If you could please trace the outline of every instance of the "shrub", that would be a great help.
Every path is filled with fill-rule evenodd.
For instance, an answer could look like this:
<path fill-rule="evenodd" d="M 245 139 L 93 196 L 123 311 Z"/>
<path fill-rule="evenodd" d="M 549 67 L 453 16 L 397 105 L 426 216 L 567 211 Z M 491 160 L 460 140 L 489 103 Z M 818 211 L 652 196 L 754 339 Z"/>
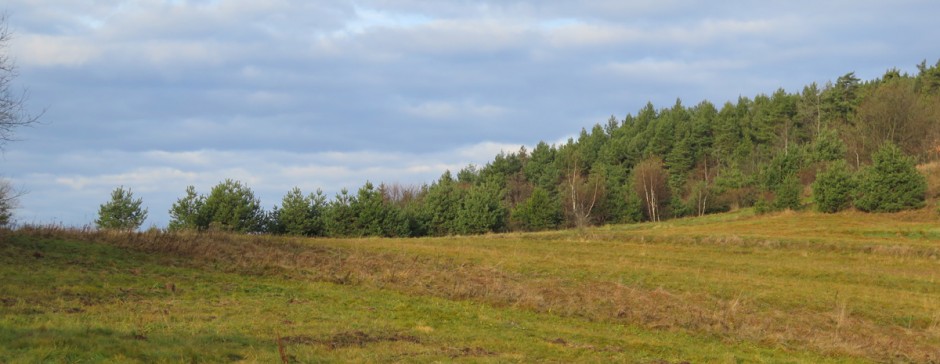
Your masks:
<path fill-rule="evenodd" d="M 906 155 L 896 146 L 890 142 L 884 144 L 877 152 L 872 155 L 873 164 L 860 173 L 859 182 L 855 204 L 860 210 L 872 212 L 892 212 L 923 207 L 924 203 L 927 185 L 926 178 L 916 170 L 914 158 Z"/>
<path fill-rule="evenodd" d="M 773 211 L 770 205 L 765 198 L 759 198 L 753 205 L 755 214 L 762 215 Z"/>
<path fill-rule="evenodd" d="M 122 185 L 111 192 L 111 200 L 99 206 L 98 219 L 94 222 L 99 229 L 134 230 L 139 228 L 147 217 L 148 212 L 146 208 L 142 208 L 142 199 L 134 199 L 132 191 L 129 189 L 125 190 Z"/>
<path fill-rule="evenodd" d="M 856 182 L 852 174 L 844 160 L 838 160 L 830 165 L 825 171 L 820 173 L 812 186 L 813 192 L 813 199 L 816 204 L 816 209 L 821 212 L 828 213 L 834 213 L 846 209 L 851 205 L 852 199 L 852 193 L 856 187 Z"/>

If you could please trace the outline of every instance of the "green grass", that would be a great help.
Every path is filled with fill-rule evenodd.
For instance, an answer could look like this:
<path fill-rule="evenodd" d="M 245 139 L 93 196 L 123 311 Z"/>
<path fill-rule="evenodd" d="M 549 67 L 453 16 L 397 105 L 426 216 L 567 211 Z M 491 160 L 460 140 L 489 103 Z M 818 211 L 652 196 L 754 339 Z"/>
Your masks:
<path fill-rule="evenodd" d="M 291 362 L 671 362 L 803 362 L 936 361 L 940 356 L 940 245 L 936 217 L 922 214 L 893 215 L 788 213 L 758 216 L 742 212 L 660 223 L 614 226 L 575 231 L 416 239 L 300 239 L 214 235 L 117 234 L 27 229 L 0 237 L 0 362 L 281 362 L 278 344 Z"/>

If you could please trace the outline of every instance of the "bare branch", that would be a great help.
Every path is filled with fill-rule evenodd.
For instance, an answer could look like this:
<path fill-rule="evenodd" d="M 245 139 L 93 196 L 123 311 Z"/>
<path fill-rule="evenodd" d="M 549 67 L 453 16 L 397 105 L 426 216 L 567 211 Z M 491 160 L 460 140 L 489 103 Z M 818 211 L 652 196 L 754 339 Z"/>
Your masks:
<path fill-rule="evenodd" d="M 12 90 L 12 82 L 17 75 L 15 65 L 7 53 L 8 43 L 12 39 L 12 35 L 7 26 L 7 16 L 0 13 L 0 149 L 6 142 L 15 141 L 14 134 L 16 129 L 37 123 L 41 115 L 32 115 L 27 111 L 25 106 L 28 95 L 27 90 L 17 93 Z"/>

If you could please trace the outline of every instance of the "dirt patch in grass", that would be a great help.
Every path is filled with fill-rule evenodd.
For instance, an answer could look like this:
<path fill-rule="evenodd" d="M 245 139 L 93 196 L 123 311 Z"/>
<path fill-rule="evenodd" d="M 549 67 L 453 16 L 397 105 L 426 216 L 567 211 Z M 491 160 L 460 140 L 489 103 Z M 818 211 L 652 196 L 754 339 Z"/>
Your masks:
<path fill-rule="evenodd" d="M 497 353 L 478 346 L 476 347 L 450 348 L 445 348 L 444 351 L 451 359 L 454 359 L 462 357 L 479 357 L 494 356 L 498 355 Z"/>
<path fill-rule="evenodd" d="M 552 339 L 546 339 L 547 342 L 557 345 L 569 348 L 578 349 L 588 350 L 596 352 L 624 352 L 623 348 L 612 346 L 605 346 L 601 347 L 593 345 L 576 343 L 566 339 L 559 337 Z"/>
<path fill-rule="evenodd" d="M 357 330 L 341 332 L 334 334 L 327 338 L 316 338 L 304 335 L 288 336 L 281 338 L 282 342 L 286 344 L 313 345 L 322 345 L 327 347 L 332 350 L 348 347 L 363 347 L 370 344 L 385 342 L 404 342 L 419 343 L 422 341 L 417 337 L 400 333 L 374 333 L 372 334 Z"/>

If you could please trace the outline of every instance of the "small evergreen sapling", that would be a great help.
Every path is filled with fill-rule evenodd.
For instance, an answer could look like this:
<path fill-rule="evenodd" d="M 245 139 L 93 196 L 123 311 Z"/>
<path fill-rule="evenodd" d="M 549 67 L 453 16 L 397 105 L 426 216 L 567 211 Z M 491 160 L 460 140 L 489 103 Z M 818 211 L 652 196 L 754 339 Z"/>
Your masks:
<path fill-rule="evenodd" d="M 99 229 L 128 230 L 135 230 L 139 228 L 147 217 L 148 212 L 146 208 L 142 208 L 142 198 L 134 199 L 132 191 L 121 186 L 112 191 L 110 201 L 99 206 L 98 219 L 94 222 Z"/>
<path fill-rule="evenodd" d="M 557 203 L 553 202 L 548 192 L 537 186 L 533 191 L 529 198 L 515 208 L 512 214 L 512 219 L 522 227 L 522 229 L 529 231 L 537 231 L 557 228 L 562 219 L 561 210 Z"/>
<path fill-rule="evenodd" d="M 893 212 L 923 207 L 925 201 L 927 184 L 925 177 L 916 170 L 914 159 L 904 154 L 900 148 L 889 142 L 884 144 L 877 152 L 872 155 L 873 164 L 862 172 L 859 179 L 858 196 L 855 202 L 856 207 L 863 211 L 872 212 Z"/>
<path fill-rule="evenodd" d="M 821 212 L 828 213 L 833 213 L 841 211 L 851 206 L 852 200 L 852 194 L 856 187 L 856 181 L 847 164 L 844 160 L 839 160 L 834 162 L 824 171 L 819 174 L 812 186 L 813 192 L 813 199 L 816 205 L 816 209 Z"/>
<path fill-rule="evenodd" d="M 795 175 L 790 175 L 785 178 L 778 186 L 775 192 L 775 198 L 773 204 L 774 210 L 784 210 L 788 209 L 793 210 L 798 210 L 801 206 L 800 196 L 801 197 L 802 186 Z"/>

